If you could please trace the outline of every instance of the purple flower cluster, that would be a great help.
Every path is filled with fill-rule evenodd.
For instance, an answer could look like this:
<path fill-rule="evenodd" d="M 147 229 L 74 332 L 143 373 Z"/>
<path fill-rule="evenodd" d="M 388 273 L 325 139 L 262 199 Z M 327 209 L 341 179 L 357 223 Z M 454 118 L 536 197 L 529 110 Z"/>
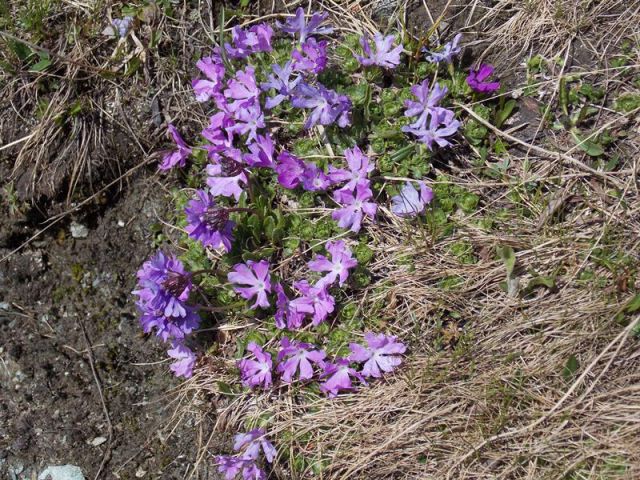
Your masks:
<path fill-rule="evenodd" d="M 327 354 L 313 345 L 284 337 L 281 341 L 279 350 L 276 357 L 277 363 L 275 370 L 280 376 L 281 381 L 287 385 L 296 379 L 300 381 L 309 381 L 315 378 L 322 381 L 320 389 L 332 398 L 342 391 L 355 391 L 354 379 L 363 385 L 367 385 L 366 378 L 380 378 L 383 374 L 392 372 L 402 361 L 401 355 L 405 353 L 407 347 L 395 337 L 382 334 L 369 333 L 365 334 L 366 346 L 355 343 L 350 344 L 350 355 L 346 358 L 338 357 L 331 361 L 326 360 Z M 247 348 L 251 355 L 239 361 L 238 364 L 243 384 L 251 388 L 258 387 L 266 389 L 273 385 L 273 367 L 272 356 L 261 347 L 251 341 Z M 358 364 L 363 366 L 358 370 Z"/>
<path fill-rule="evenodd" d="M 429 83 L 426 78 L 421 84 L 415 85 L 410 90 L 418 100 L 405 100 L 405 116 L 415 118 L 414 122 L 407 126 L 402 127 L 402 131 L 413 134 L 432 151 L 434 142 L 443 148 L 451 144 L 447 138 L 456 133 L 461 123 L 455 119 L 455 112 L 439 106 L 440 102 L 446 95 L 448 91 L 447 87 L 442 87 L 436 83 L 431 91 L 429 87 Z"/>
<path fill-rule="evenodd" d="M 191 274 L 186 271 L 182 263 L 175 257 L 159 252 L 144 264 L 138 272 L 138 287 L 133 293 L 138 296 L 137 306 L 141 312 L 141 323 L 143 330 L 147 333 L 154 331 L 164 341 L 172 341 L 172 347 L 168 354 L 177 361 L 170 367 L 176 374 L 187 378 L 191 376 L 195 359 L 194 353 L 184 345 L 184 338 L 199 326 L 200 319 L 195 309 L 186 303 L 193 286 Z"/>
<path fill-rule="evenodd" d="M 364 66 L 370 66 L 374 65 L 386 68 L 392 69 L 398 66 L 400 62 L 400 55 L 404 50 L 402 45 L 392 48 L 395 40 L 394 35 L 384 36 L 378 32 L 373 36 L 375 52 L 371 48 L 369 35 L 365 33 L 360 39 L 360 43 L 362 47 L 365 56 L 356 55 L 356 59 Z"/>
<path fill-rule="evenodd" d="M 234 438 L 233 450 L 237 452 L 235 455 L 226 455 L 215 457 L 219 472 L 224 475 L 225 480 L 234 480 L 241 472 L 243 480 L 266 480 L 266 473 L 257 465 L 262 452 L 267 462 L 272 463 L 275 459 L 277 453 L 275 448 L 271 442 L 267 440 L 263 429 L 259 428 L 246 433 L 237 434 Z"/>

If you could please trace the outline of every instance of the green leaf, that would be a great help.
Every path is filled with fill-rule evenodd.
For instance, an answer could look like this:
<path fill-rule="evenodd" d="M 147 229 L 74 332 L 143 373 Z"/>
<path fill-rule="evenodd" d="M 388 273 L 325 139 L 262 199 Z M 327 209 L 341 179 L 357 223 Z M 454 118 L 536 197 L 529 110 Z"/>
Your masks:
<path fill-rule="evenodd" d="M 40 59 L 37 63 L 32 66 L 29 70 L 33 72 L 41 72 L 43 71 L 52 64 L 52 61 L 51 61 L 48 53 L 40 53 L 39 55 Z"/>
<path fill-rule="evenodd" d="M 582 139 L 574 130 L 571 133 L 579 147 L 586 152 L 589 156 L 596 157 L 600 156 L 604 154 L 604 150 L 602 146 L 589 139 Z"/>
<path fill-rule="evenodd" d="M 556 281 L 555 277 L 543 276 L 538 276 L 531 279 L 525 288 L 522 292 L 525 296 L 529 294 L 537 287 L 544 287 L 550 290 L 554 290 L 556 287 Z"/>
<path fill-rule="evenodd" d="M 634 313 L 639 310 L 640 310 L 640 293 L 638 294 L 637 294 L 629 301 L 625 307 L 625 311 L 628 313 Z"/>
<path fill-rule="evenodd" d="M 578 370 L 580 365 L 577 359 L 573 354 L 568 359 L 562 371 L 562 375 L 564 379 L 568 382 L 572 379 L 574 375 Z"/>
<path fill-rule="evenodd" d="M 496 249 L 498 255 L 502 260 L 506 268 L 507 272 L 507 277 L 511 277 L 513 273 L 516 259 L 514 251 L 512 247 L 508 246 L 497 246 Z"/>
<path fill-rule="evenodd" d="M 640 107 L 640 93 L 626 93 L 619 96 L 615 101 L 615 109 L 621 112 L 628 113 Z"/>
<path fill-rule="evenodd" d="M 510 117 L 514 110 L 517 105 L 516 99 L 511 99 L 504 103 L 506 104 L 496 112 L 495 121 L 494 123 L 497 128 L 501 128 L 505 121 Z"/>

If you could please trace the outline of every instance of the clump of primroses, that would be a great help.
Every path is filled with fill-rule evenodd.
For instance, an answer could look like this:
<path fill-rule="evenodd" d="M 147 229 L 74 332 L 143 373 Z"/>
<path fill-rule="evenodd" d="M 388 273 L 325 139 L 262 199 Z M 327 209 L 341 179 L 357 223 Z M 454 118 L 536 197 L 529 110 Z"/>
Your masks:
<path fill-rule="evenodd" d="M 370 149 L 356 145 L 340 150 L 344 160 L 325 164 L 296 156 L 279 144 L 272 116 L 292 112 L 304 117 L 303 128 L 324 136 L 324 128 L 345 129 L 351 126 L 353 105 L 350 97 L 323 84 L 318 75 L 327 69 L 331 51 L 328 35 L 333 32 L 326 13 L 307 14 L 299 7 L 293 15 L 276 24 L 276 31 L 267 23 L 232 28 L 230 37 L 195 64 L 200 75 L 191 82 L 195 99 L 213 111 L 201 134 L 203 142 L 190 146 L 171 123 L 167 127 L 176 147 L 165 153 L 159 167 L 163 171 L 185 166 L 188 158 L 196 152 L 206 153 L 203 186 L 195 191 L 185 207 L 185 234 L 205 248 L 229 254 L 234 248 L 236 227 L 251 210 L 255 185 L 269 175 L 285 190 L 303 190 L 325 198 L 324 205 L 332 209 L 330 216 L 347 236 L 356 234 L 378 218 L 380 195 L 370 178 L 377 168 Z M 285 385 L 318 382 L 321 391 L 332 399 L 343 392 L 352 392 L 400 366 L 406 346 L 395 337 L 380 333 L 366 332 L 363 343 L 350 343 L 348 356 L 330 356 L 321 346 L 295 339 L 298 329 L 310 331 L 331 319 L 338 308 L 335 293 L 349 285 L 349 277 L 358 264 L 347 239 L 326 241 L 324 253 L 318 253 L 307 262 L 308 276 L 280 279 L 268 259 L 236 263 L 226 274 L 229 288 L 246 301 L 248 310 L 262 310 L 257 319 L 273 313 L 276 328 L 285 331 L 276 349 L 273 342 L 248 342 L 244 357 L 237 362 L 241 384 L 248 389 L 270 389 Z M 197 356 L 186 343 L 201 322 L 195 299 L 203 296 L 195 280 L 203 271 L 190 273 L 175 255 L 158 251 L 138 272 L 137 302 L 144 332 L 153 333 L 169 344 L 170 369 L 179 377 L 192 377 Z M 405 101 L 405 116 L 411 120 L 401 130 L 431 150 L 450 146 L 461 124 L 454 111 L 446 107 L 447 87 L 426 78 L 411 87 L 412 98 Z M 233 455 L 217 457 L 218 468 L 227 480 L 240 476 L 244 479 L 266 479 L 261 458 L 272 464 L 277 453 L 261 428 L 236 436 Z M 374 32 L 360 36 L 361 51 L 353 53 L 362 70 L 379 69 L 387 76 L 407 59 L 405 48 L 392 36 Z M 391 212 L 401 218 L 418 217 L 433 199 L 433 192 L 422 179 L 406 181 L 399 194 L 391 198 Z M 438 49 L 426 51 L 427 61 L 450 65 L 461 51 L 459 34 Z M 466 78 L 470 88 L 479 93 L 489 93 L 499 88 L 498 82 L 486 82 L 494 68 L 483 64 Z M 273 40 L 279 36 L 292 39 L 289 58 L 281 63 L 273 63 Z M 266 61 L 272 64 L 267 72 L 259 70 Z"/>

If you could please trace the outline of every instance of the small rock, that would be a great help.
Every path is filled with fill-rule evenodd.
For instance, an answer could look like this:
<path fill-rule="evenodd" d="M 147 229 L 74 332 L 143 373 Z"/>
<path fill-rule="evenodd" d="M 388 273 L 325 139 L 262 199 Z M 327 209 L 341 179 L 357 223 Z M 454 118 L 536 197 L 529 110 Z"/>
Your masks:
<path fill-rule="evenodd" d="M 98 446 L 106 442 L 107 440 L 107 438 L 102 436 L 99 436 L 90 441 L 89 444 L 95 447 L 96 446 Z"/>
<path fill-rule="evenodd" d="M 125 222 L 122 220 L 118 220 L 117 223 L 118 227 L 123 228 L 125 226 Z"/>
<path fill-rule="evenodd" d="M 145 476 L 147 472 L 140 467 L 136 470 L 135 475 L 137 478 L 141 478 Z"/>
<path fill-rule="evenodd" d="M 87 227 L 86 226 L 81 224 L 74 221 L 70 225 L 70 231 L 73 238 L 87 238 L 89 232 Z"/>
<path fill-rule="evenodd" d="M 86 480 L 80 468 L 76 466 L 72 465 L 64 465 L 62 466 L 50 466 L 40 473 L 37 480 Z"/>

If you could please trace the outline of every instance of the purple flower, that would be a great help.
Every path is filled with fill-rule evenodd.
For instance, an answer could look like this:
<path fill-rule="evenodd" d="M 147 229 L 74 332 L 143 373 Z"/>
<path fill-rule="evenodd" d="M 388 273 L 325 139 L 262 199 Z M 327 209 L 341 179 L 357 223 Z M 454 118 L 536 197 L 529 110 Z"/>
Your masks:
<path fill-rule="evenodd" d="M 230 251 L 233 239 L 232 233 L 235 223 L 229 219 L 229 210 L 223 207 L 217 206 L 213 196 L 202 189 L 196 191 L 197 198 L 190 200 L 185 210 L 187 221 L 186 231 L 190 237 L 201 242 L 203 246 L 215 248 L 223 247 L 228 252 Z"/>
<path fill-rule="evenodd" d="M 375 65 L 386 68 L 394 68 L 398 66 L 400 62 L 400 55 L 404 50 L 402 45 L 396 47 L 392 50 L 393 43 L 395 39 L 393 35 L 384 36 L 380 33 L 374 34 L 375 54 L 371 48 L 369 35 L 366 33 L 360 37 L 360 42 L 365 56 L 356 55 L 357 60 L 364 66 L 370 66 Z"/>
<path fill-rule="evenodd" d="M 177 149 L 169 152 L 164 155 L 162 163 L 159 165 L 159 169 L 165 171 L 170 169 L 177 165 L 184 168 L 186 162 L 186 158 L 191 154 L 192 150 L 188 147 L 175 127 L 171 123 L 168 126 L 168 131 L 176 144 Z"/>
<path fill-rule="evenodd" d="M 460 53 L 461 49 L 458 44 L 462 36 L 463 35 L 459 33 L 454 37 L 452 41 L 444 45 L 443 49 L 438 52 L 431 52 L 430 56 L 426 58 L 428 62 L 437 63 L 444 61 L 448 63 L 451 63 L 454 56 Z M 423 49 L 424 52 L 428 53 L 427 49 Z"/>
<path fill-rule="evenodd" d="M 317 74 L 324 70 L 328 61 L 327 52 L 327 48 L 328 42 L 325 40 L 318 42 L 312 37 L 306 40 L 300 47 L 300 50 L 295 49 L 292 53 L 294 70 Z"/>
<path fill-rule="evenodd" d="M 112 20 L 112 25 L 116 32 L 120 38 L 124 38 L 128 32 L 131 28 L 133 21 L 133 17 L 129 16 L 125 16 L 124 18 L 120 19 L 117 18 Z"/>
<path fill-rule="evenodd" d="M 241 433 L 234 436 L 234 450 L 238 452 L 244 450 L 240 457 L 247 460 L 257 460 L 260 454 L 260 450 L 262 450 L 268 463 L 272 463 L 275 458 L 277 453 L 273 444 L 266 439 L 264 429 L 258 428 L 246 433 Z"/>
<path fill-rule="evenodd" d="M 338 169 L 330 165 L 328 175 L 332 182 L 337 183 L 347 181 L 347 184 L 342 187 L 343 190 L 354 190 L 358 184 L 368 185 L 368 175 L 375 167 L 370 163 L 368 157 L 364 155 L 357 145 L 351 149 L 345 149 L 344 153 L 349 169 L 349 170 Z"/>
<path fill-rule="evenodd" d="M 266 136 L 258 135 L 255 141 L 248 146 L 250 153 L 244 154 L 242 159 L 249 165 L 255 167 L 274 168 L 274 162 L 273 158 L 274 152 L 274 145 L 271 137 L 267 132 Z"/>
<path fill-rule="evenodd" d="M 344 241 L 329 241 L 326 245 L 326 250 L 331 254 L 331 260 L 322 255 L 317 255 L 316 258 L 309 262 L 308 265 L 311 270 L 317 272 L 330 272 L 318 282 L 318 285 L 325 285 L 330 286 L 339 278 L 339 285 L 342 286 L 348 278 L 349 270 L 357 266 L 357 262 L 352 256 L 352 252 L 346 245 Z"/>
<path fill-rule="evenodd" d="M 223 456 L 217 456 L 216 461 L 218 468 L 219 473 L 224 474 L 225 480 L 234 480 L 238 474 L 245 468 L 249 468 L 253 463 L 242 458 L 234 456 L 225 455 Z"/>
<path fill-rule="evenodd" d="M 448 91 L 447 87 L 442 87 L 436 83 L 431 91 L 429 89 L 429 82 L 426 78 L 422 83 L 411 87 L 411 91 L 416 97 L 418 101 L 405 100 L 405 105 L 406 109 L 404 115 L 408 117 L 420 116 L 420 119 L 426 123 L 426 117 L 431 111 L 433 109 L 439 106 L 440 101 L 445 97 Z"/>
<path fill-rule="evenodd" d="M 324 172 L 323 170 L 316 166 L 316 164 L 312 162 L 304 162 L 305 166 L 301 177 L 303 186 L 304 189 L 308 191 L 325 191 L 332 183 L 328 176 Z"/>
<path fill-rule="evenodd" d="M 339 127 L 347 127 L 350 123 L 350 115 L 351 101 L 346 95 L 340 95 L 335 91 L 327 89 L 321 85 L 314 87 L 302 82 L 297 85 L 293 94 L 292 105 L 297 108 L 313 109 L 305 123 L 303 128 L 308 129 L 318 124 L 325 125 L 329 125 L 337 121 Z"/>
<path fill-rule="evenodd" d="M 265 127 L 264 117 L 258 102 L 244 107 L 234 113 L 236 124 L 228 128 L 229 133 L 236 133 L 242 135 L 247 135 L 246 143 L 248 144 L 256 140 L 257 134 L 257 129 Z"/>
<path fill-rule="evenodd" d="M 391 211 L 398 216 L 407 217 L 413 217 L 423 212 L 426 205 L 432 201 L 435 193 L 421 181 L 417 181 L 421 191 L 419 193 L 411 183 L 407 181 L 400 194 L 392 197 L 392 204 Z"/>
<path fill-rule="evenodd" d="M 178 377 L 190 378 L 193 374 L 193 369 L 195 364 L 196 358 L 195 354 L 190 349 L 180 342 L 174 342 L 171 349 L 167 352 L 170 357 L 177 360 L 170 365 L 170 368 L 174 373 Z"/>
<path fill-rule="evenodd" d="M 315 286 L 311 286 L 306 280 L 301 280 L 294 283 L 294 287 L 302 293 L 302 296 L 291 301 L 290 306 L 291 310 L 301 315 L 312 314 L 312 325 L 317 326 L 323 322 L 334 309 L 335 303 L 334 297 L 329 294 L 327 290 L 327 286 L 319 284 Z"/>
<path fill-rule="evenodd" d="M 307 37 L 314 34 L 330 34 L 333 30 L 333 28 L 329 26 L 320 26 L 328 17 L 328 13 L 313 13 L 308 23 L 305 20 L 304 8 L 299 7 L 296 12 L 294 17 L 289 17 L 283 25 L 281 22 L 276 22 L 277 27 L 281 29 L 284 32 L 293 35 L 299 35 L 299 39 L 300 43 L 304 43 Z"/>
<path fill-rule="evenodd" d="M 335 191 L 333 197 L 342 207 L 336 210 L 332 214 L 332 218 L 337 221 L 340 228 L 348 228 L 355 233 L 359 232 L 364 215 L 368 216 L 372 219 L 374 218 L 377 210 L 377 206 L 374 202 L 366 201 L 371 199 L 373 194 L 368 185 L 358 184 L 354 192 L 347 190 L 339 190 Z"/>
<path fill-rule="evenodd" d="M 430 111 L 430 118 L 428 127 L 422 121 L 422 116 L 414 123 L 408 126 L 402 127 L 402 131 L 414 134 L 420 142 L 424 143 L 430 150 L 433 150 L 433 142 L 437 143 L 441 147 L 445 147 L 451 144 L 446 138 L 456 133 L 460 125 L 459 121 L 455 119 L 455 115 L 453 111 L 442 108 L 435 108 Z"/>
<path fill-rule="evenodd" d="M 208 79 L 193 79 L 192 86 L 196 95 L 197 102 L 205 102 L 220 92 L 225 74 L 225 69 L 221 59 L 218 57 L 215 56 L 211 57 L 204 57 L 195 64 L 199 69 Z"/>
<path fill-rule="evenodd" d="M 341 390 L 353 390 L 352 377 L 358 380 L 366 386 L 366 382 L 361 374 L 349 366 L 350 362 L 346 359 L 337 357 L 334 363 L 325 363 L 323 377 L 328 379 L 320 385 L 320 389 L 324 392 L 328 394 L 329 398 L 334 398 Z"/>
<path fill-rule="evenodd" d="M 380 378 L 383 372 L 388 373 L 393 371 L 403 361 L 400 357 L 406 350 L 406 346 L 402 343 L 397 341 L 397 337 L 382 334 L 376 335 L 370 332 L 365 334 L 365 339 L 369 347 L 364 347 L 358 344 L 350 343 L 351 354 L 349 360 L 360 363 L 365 363 L 361 373 L 366 377 Z"/>
<path fill-rule="evenodd" d="M 299 371 L 298 380 L 302 381 L 309 380 L 313 377 L 313 368 L 312 363 L 322 367 L 326 353 L 322 350 L 316 350 L 313 345 L 296 341 L 291 342 L 286 336 L 281 341 L 281 349 L 277 357 L 278 364 L 277 371 L 282 374 L 282 380 L 286 383 L 291 383 L 295 374 Z"/>
<path fill-rule="evenodd" d="M 238 70 L 235 76 L 229 80 L 227 84 L 228 88 L 224 92 L 224 96 L 235 101 L 229 105 L 229 110 L 234 113 L 238 111 L 256 103 L 260 94 L 260 90 L 256 84 L 255 71 L 252 66 L 248 66 L 243 70 Z"/>
<path fill-rule="evenodd" d="M 225 45 L 225 49 L 230 57 L 238 59 L 244 58 L 253 53 L 272 51 L 271 43 L 271 39 L 273 35 L 273 30 L 268 24 L 263 23 L 258 25 L 252 26 L 249 30 L 245 30 L 238 26 L 233 27 L 232 32 L 232 38 L 233 46 L 227 43 Z"/>
<path fill-rule="evenodd" d="M 243 480 L 267 480 L 267 477 L 264 471 L 258 467 L 255 463 L 251 463 L 242 470 Z"/>
<path fill-rule="evenodd" d="M 482 64 L 477 71 L 472 69 L 466 80 L 468 85 L 476 92 L 485 93 L 492 93 L 500 88 L 500 82 L 485 82 L 483 81 L 493 74 L 494 68 L 492 65 Z"/>
<path fill-rule="evenodd" d="M 238 367 L 240 370 L 243 386 L 244 385 L 250 388 L 260 386 L 266 389 L 272 385 L 272 360 L 271 355 L 263 350 L 260 346 L 253 342 L 250 342 L 247 347 L 247 350 L 254 355 L 255 359 L 244 358 L 238 361 Z"/>
<path fill-rule="evenodd" d="M 211 143 L 204 146 L 210 154 L 225 151 L 227 152 L 231 149 L 233 149 L 233 134 L 228 131 L 235 123 L 232 117 L 230 117 L 228 113 L 220 111 L 210 117 L 210 123 L 202 132 L 203 137 Z M 237 157 L 238 154 L 230 155 Z"/>
<path fill-rule="evenodd" d="M 200 318 L 193 307 L 185 307 L 185 315 L 182 317 L 165 316 L 160 310 L 153 310 L 145 306 L 138 302 L 137 305 L 141 312 L 140 322 L 144 332 L 149 333 L 155 329 L 156 335 L 164 341 L 171 339 L 183 339 L 200 325 Z"/>
<path fill-rule="evenodd" d="M 291 301 L 284 290 L 284 289 L 280 283 L 275 283 L 273 287 L 276 293 L 276 312 L 274 316 L 276 327 L 280 329 L 288 328 L 288 329 L 292 330 L 300 327 L 304 318 L 305 313 L 300 313 L 294 310 L 291 306 Z"/>
<path fill-rule="evenodd" d="M 233 270 L 228 275 L 228 281 L 236 285 L 245 285 L 246 287 L 233 286 L 234 290 L 244 298 L 249 300 L 256 296 L 256 302 L 249 308 L 253 309 L 259 306 L 263 308 L 268 308 L 270 304 L 266 294 L 271 292 L 271 283 L 269 271 L 269 262 L 265 260 L 258 262 L 248 260 L 245 265 L 241 263 L 235 265 Z"/>
<path fill-rule="evenodd" d="M 306 165 L 302 160 L 286 151 L 284 151 L 278 155 L 275 170 L 278 176 L 277 178 L 279 183 L 284 187 L 288 189 L 295 189 L 302 181 L 302 175 L 304 174 Z"/>
<path fill-rule="evenodd" d="M 301 80 L 301 76 L 296 76 L 292 79 L 291 77 L 293 73 L 293 65 L 292 61 L 289 61 L 282 67 L 276 64 L 272 65 L 272 69 L 273 73 L 269 74 L 267 82 L 263 83 L 260 87 L 263 91 L 267 91 L 273 88 L 276 92 L 276 96 L 272 97 L 268 97 L 265 103 L 265 107 L 269 109 L 273 108 L 281 103 L 281 102 L 290 97 L 292 91 Z"/>
<path fill-rule="evenodd" d="M 210 193 L 214 196 L 221 195 L 227 197 L 234 197 L 238 201 L 243 191 L 240 183 L 247 184 L 248 180 L 245 170 L 244 164 L 234 159 L 225 156 L 214 154 L 213 159 L 215 163 L 207 165 L 206 170 L 208 177 L 206 182 L 210 189 Z"/>

